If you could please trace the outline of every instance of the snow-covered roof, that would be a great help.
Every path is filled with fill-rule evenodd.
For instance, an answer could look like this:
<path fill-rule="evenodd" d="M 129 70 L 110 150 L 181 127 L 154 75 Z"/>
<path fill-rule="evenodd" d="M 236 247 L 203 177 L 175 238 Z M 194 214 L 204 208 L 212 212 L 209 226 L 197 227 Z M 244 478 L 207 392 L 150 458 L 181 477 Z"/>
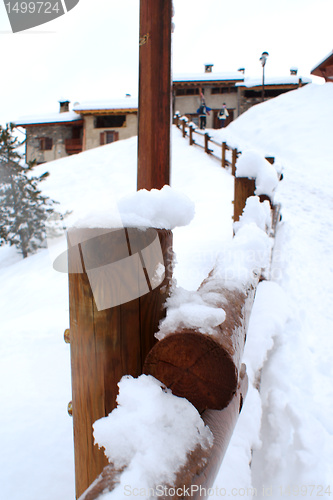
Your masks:
<path fill-rule="evenodd" d="M 212 72 L 196 73 L 180 74 L 174 75 L 173 80 L 174 83 L 187 82 L 204 82 L 227 81 L 244 81 L 244 76 L 241 72 L 237 71 L 235 72 Z"/>
<path fill-rule="evenodd" d="M 41 124 L 54 123 L 64 123 L 77 121 L 81 119 L 80 115 L 72 111 L 67 112 L 58 113 L 51 113 L 43 115 L 38 115 L 21 117 L 14 121 L 15 126 L 25 126 Z"/>
<path fill-rule="evenodd" d="M 332 57 L 333 60 L 333 50 L 329 53 L 318 63 L 316 65 L 311 71 L 310 73 L 312 74 L 312 72 L 316 70 L 318 68 L 325 62 Z"/>
<path fill-rule="evenodd" d="M 102 110 L 110 110 L 108 111 L 117 110 L 129 110 L 136 111 L 138 108 L 138 97 L 124 97 L 126 98 L 110 99 L 100 100 L 88 101 L 76 104 L 73 108 L 75 112 L 83 114 L 88 112 Z"/>
<path fill-rule="evenodd" d="M 265 85 L 298 85 L 300 79 L 303 84 L 311 83 L 313 81 L 309 78 L 305 77 L 300 77 L 296 75 L 289 75 L 291 76 L 277 77 L 265 77 Z M 262 86 L 262 78 L 250 78 L 246 77 L 243 82 L 234 84 L 237 86 L 243 86 L 249 88 Z"/>

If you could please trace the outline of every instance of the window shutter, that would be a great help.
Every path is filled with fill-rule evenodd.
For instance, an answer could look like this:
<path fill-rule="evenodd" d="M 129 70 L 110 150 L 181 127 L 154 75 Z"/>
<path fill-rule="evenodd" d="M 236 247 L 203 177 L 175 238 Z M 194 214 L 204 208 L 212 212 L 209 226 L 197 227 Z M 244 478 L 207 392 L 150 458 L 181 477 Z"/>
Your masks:
<path fill-rule="evenodd" d="M 119 133 L 120 132 L 116 131 L 114 133 L 114 141 L 118 141 L 119 139 Z"/>
<path fill-rule="evenodd" d="M 100 145 L 104 145 L 105 143 L 105 134 L 106 133 L 102 132 L 100 134 Z"/>
<path fill-rule="evenodd" d="M 45 150 L 52 150 L 53 145 L 53 141 L 52 138 L 47 138 L 49 137 L 45 138 Z"/>

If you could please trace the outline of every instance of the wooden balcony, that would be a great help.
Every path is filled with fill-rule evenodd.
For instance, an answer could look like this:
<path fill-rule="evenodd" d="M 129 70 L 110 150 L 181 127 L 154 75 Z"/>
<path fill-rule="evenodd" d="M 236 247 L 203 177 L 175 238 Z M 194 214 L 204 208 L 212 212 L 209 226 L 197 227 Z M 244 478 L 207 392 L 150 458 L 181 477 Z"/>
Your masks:
<path fill-rule="evenodd" d="M 66 151 L 68 155 L 76 154 L 82 152 L 82 140 L 80 139 L 66 139 L 65 141 L 65 145 Z"/>

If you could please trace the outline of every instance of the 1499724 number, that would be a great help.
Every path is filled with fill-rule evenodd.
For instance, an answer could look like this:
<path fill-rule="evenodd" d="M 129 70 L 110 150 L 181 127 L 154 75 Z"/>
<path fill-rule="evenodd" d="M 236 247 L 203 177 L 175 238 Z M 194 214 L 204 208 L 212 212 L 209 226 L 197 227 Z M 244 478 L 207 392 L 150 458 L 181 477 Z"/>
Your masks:
<path fill-rule="evenodd" d="M 39 13 L 48 14 L 59 13 L 60 9 L 58 2 L 52 2 L 35 1 L 37 2 L 31 1 L 27 2 L 23 1 L 24 2 L 16 2 L 15 4 L 7 3 L 5 4 L 8 13 L 27 14 L 41 14 Z"/>
<path fill-rule="evenodd" d="M 331 495 L 331 490 L 330 485 L 326 486 L 322 485 L 302 485 L 296 486 L 279 487 L 281 496 L 292 496 L 315 497 L 322 497 Z"/>

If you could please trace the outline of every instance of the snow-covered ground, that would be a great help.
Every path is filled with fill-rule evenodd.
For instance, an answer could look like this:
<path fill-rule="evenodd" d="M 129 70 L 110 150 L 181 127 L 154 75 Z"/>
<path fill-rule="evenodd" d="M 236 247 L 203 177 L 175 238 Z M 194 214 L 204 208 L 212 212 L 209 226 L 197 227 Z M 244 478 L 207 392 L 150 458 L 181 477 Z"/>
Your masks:
<path fill-rule="evenodd" d="M 276 200 L 282 203 L 283 222 L 278 230 L 271 273 L 273 282 L 265 282 L 259 287 L 251 321 L 244 357 L 251 378 L 262 367 L 261 394 L 251 385 L 237 426 L 215 485 L 217 494 L 227 496 L 281 496 L 329 497 L 328 487 L 333 477 L 333 367 L 332 308 L 333 298 L 332 233 L 333 157 L 331 145 L 333 130 L 333 83 L 319 86 L 310 85 L 254 107 L 224 130 L 209 132 L 242 150 L 255 149 L 264 155 L 275 156 L 283 167 L 284 178 L 276 191 Z M 63 342 L 63 330 L 68 327 L 67 276 L 52 270 L 52 257 L 64 249 L 60 242 L 51 252 L 43 250 L 23 261 L 13 248 L 0 247 L 1 304 L 0 375 L 1 410 L 0 415 L 1 443 L 0 474 L 3 498 L 14 500 L 53 500 L 74 498 L 74 482 L 72 422 L 66 410 L 71 394 L 69 347 Z M 213 267 L 217 256 L 232 238 L 232 213 L 233 179 L 215 160 L 194 147 L 189 147 L 178 129 L 173 129 L 172 144 L 172 186 L 188 196 L 195 204 L 195 215 L 190 225 L 174 229 L 174 249 L 177 255 L 175 274 L 179 287 L 195 290 Z M 136 191 L 136 137 L 41 166 L 52 173 L 44 184 L 44 192 L 60 202 L 62 211 L 73 210 L 73 216 L 83 216 L 99 208 L 106 209 L 123 197 Z"/>

